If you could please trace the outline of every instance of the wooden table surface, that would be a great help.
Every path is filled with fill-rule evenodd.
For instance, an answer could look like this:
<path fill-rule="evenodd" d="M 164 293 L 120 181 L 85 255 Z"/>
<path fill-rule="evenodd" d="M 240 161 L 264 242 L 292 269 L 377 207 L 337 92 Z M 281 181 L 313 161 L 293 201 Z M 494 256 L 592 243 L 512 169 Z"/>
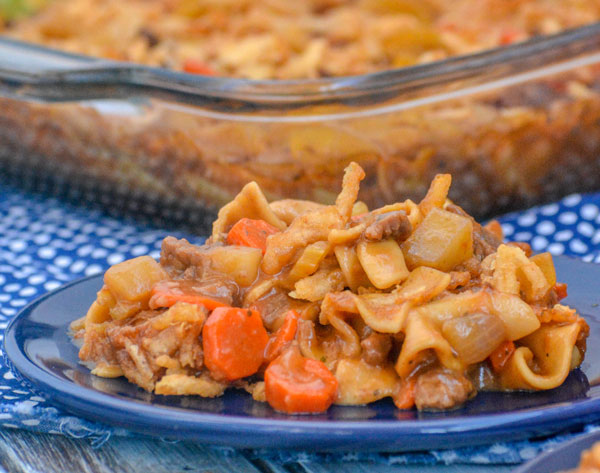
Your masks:
<path fill-rule="evenodd" d="M 461 465 L 428 467 L 424 466 L 392 466 L 378 465 L 365 462 L 296 463 L 283 465 L 263 460 L 252 460 L 241 452 L 233 451 L 224 455 L 200 444 L 189 442 L 169 443 L 157 440 L 118 438 L 114 437 L 98 448 L 93 448 L 88 440 L 75 440 L 59 435 L 33 433 L 20 430 L 5 429 L 0 431 L 0 473 L 198 473 L 230 473 L 237 472 L 260 473 L 368 473 L 509 473 L 514 467 L 490 467 Z"/>

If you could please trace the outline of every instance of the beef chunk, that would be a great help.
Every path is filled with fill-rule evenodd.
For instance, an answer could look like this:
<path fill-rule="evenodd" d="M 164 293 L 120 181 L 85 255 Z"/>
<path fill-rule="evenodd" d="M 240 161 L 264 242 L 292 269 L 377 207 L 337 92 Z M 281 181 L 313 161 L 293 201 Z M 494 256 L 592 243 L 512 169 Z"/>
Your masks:
<path fill-rule="evenodd" d="M 177 305 L 165 312 L 153 311 L 144 311 L 133 318 L 128 325 L 120 325 L 113 323 L 107 330 L 107 335 L 118 363 L 127 379 L 148 391 L 152 391 L 157 380 L 165 373 L 165 362 L 195 371 L 201 369 L 203 365 L 203 354 L 200 338 L 201 331 L 206 317 L 206 309 L 197 305 Z"/>
<path fill-rule="evenodd" d="M 472 383 L 462 374 L 442 368 L 434 368 L 418 376 L 416 384 L 415 395 L 415 401 L 416 405 L 419 410 L 428 409 L 448 409 L 459 405 L 465 402 L 470 396 L 474 389 Z"/>
<path fill-rule="evenodd" d="M 149 305 L 151 309 L 155 309 L 169 306 L 168 297 L 166 301 L 163 294 L 183 294 L 191 296 L 197 295 L 209 298 L 218 301 L 227 306 L 234 306 L 238 301 L 239 288 L 232 279 L 220 274 L 215 273 L 201 280 L 189 279 L 182 279 L 163 281 L 154 286 L 159 289 L 156 294 L 150 300 Z"/>
<path fill-rule="evenodd" d="M 372 365 L 377 365 L 385 362 L 392 347 L 391 337 L 389 335 L 377 333 L 372 333 L 360 342 L 363 350 L 363 357 L 366 362 Z"/>
<path fill-rule="evenodd" d="M 162 242 L 160 263 L 172 278 L 178 278 L 183 276 L 186 271 L 189 273 L 185 276 L 195 277 L 197 271 L 200 275 L 202 271 L 203 253 L 201 247 L 194 245 L 183 239 L 178 239 L 169 235 Z"/>
<path fill-rule="evenodd" d="M 365 239 L 376 241 L 392 237 L 399 241 L 405 241 L 412 232 L 412 226 L 404 211 L 395 211 L 376 216 L 376 220 L 367 227 L 364 232 Z"/>

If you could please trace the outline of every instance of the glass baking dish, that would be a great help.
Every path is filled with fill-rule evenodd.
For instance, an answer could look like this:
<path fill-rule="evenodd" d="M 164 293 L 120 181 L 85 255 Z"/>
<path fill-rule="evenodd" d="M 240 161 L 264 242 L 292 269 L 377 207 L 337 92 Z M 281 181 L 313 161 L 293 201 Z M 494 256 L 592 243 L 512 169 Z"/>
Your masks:
<path fill-rule="evenodd" d="M 59 193 L 96 200 L 113 209 L 149 214 L 205 231 L 213 211 L 232 198 L 248 181 L 256 180 L 270 199 L 289 197 L 331 202 L 339 190 L 343 168 L 355 160 L 368 172 L 359 197 L 372 207 L 407 198 L 420 199 L 435 173 L 449 172 L 453 174 L 452 199 L 478 218 L 547 201 L 569 193 L 600 188 L 600 23 L 540 38 L 519 44 L 433 63 L 360 76 L 288 81 L 264 81 L 196 76 L 161 69 L 68 54 L 0 37 L 0 165 L 3 173 L 26 183 L 41 183 Z"/>

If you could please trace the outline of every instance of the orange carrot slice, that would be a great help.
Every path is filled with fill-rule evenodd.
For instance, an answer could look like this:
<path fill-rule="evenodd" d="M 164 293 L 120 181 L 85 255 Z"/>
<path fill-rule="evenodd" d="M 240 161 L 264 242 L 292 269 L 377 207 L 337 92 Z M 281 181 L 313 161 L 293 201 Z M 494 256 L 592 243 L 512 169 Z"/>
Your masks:
<path fill-rule="evenodd" d="M 555 292 L 559 301 L 567 297 L 567 284 L 565 283 L 556 283 L 554 287 Z"/>
<path fill-rule="evenodd" d="M 183 68 L 184 72 L 201 75 L 215 75 L 215 71 L 210 66 L 203 62 L 199 60 L 195 59 L 186 59 L 183 64 Z"/>
<path fill-rule="evenodd" d="M 522 31 L 509 27 L 503 30 L 500 35 L 499 40 L 500 45 L 509 45 L 523 39 L 524 35 Z"/>
<path fill-rule="evenodd" d="M 403 381 L 401 386 L 397 393 L 393 397 L 393 401 L 395 405 L 398 409 L 411 409 L 415 404 L 415 397 L 416 383 L 415 378 L 410 378 Z"/>
<path fill-rule="evenodd" d="M 265 350 L 265 360 L 270 362 L 282 354 L 286 345 L 290 343 L 295 338 L 298 322 L 299 314 L 294 310 L 289 310 L 285 315 L 284 321 L 282 325 L 270 339 Z"/>
<path fill-rule="evenodd" d="M 306 358 L 301 355 L 296 346 L 287 350 L 279 357 L 270 363 L 265 372 L 265 393 L 267 401 L 275 410 L 292 414 L 325 412 L 337 397 L 338 381 L 322 362 Z"/>
<path fill-rule="evenodd" d="M 263 362 L 264 352 L 269 338 L 259 313 L 253 310 L 228 307 L 218 307 L 211 314 L 204 325 L 202 333 L 203 339 L 204 361 L 214 379 L 231 381 L 249 376 L 257 372 Z"/>
<path fill-rule="evenodd" d="M 515 344 L 511 341 L 505 341 L 498 346 L 489 356 L 492 367 L 495 372 L 499 372 L 503 369 L 507 362 L 515 351 Z"/>
<path fill-rule="evenodd" d="M 262 220 L 255 220 L 246 218 L 242 218 L 232 227 L 227 236 L 227 244 L 232 245 L 246 246 L 261 249 L 264 255 L 266 247 L 266 243 L 268 236 L 279 232 L 280 230 L 266 222 Z"/>

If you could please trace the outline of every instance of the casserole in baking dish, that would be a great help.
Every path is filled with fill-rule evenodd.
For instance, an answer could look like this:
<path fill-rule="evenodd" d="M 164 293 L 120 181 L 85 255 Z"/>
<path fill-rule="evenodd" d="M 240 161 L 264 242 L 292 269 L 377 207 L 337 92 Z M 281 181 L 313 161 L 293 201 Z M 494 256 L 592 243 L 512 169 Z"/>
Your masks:
<path fill-rule="evenodd" d="M 568 2 L 570 16 L 549 10 L 549 2 L 513 2 L 515 9 L 498 12 L 499 26 L 478 31 L 460 26 L 458 30 L 479 45 L 453 51 L 465 54 L 453 57 L 440 25 L 409 2 L 399 2 L 404 10 L 390 17 L 411 18 L 420 29 L 414 41 L 400 35 L 391 50 L 406 53 L 405 67 L 392 69 L 403 61 L 387 58 L 360 70 L 339 66 L 336 70 L 306 69 L 303 74 L 263 73 L 224 64 L 223 59 L 199 57 L 215 75 L 187 74 L 164 68 L 182 69 L 191 57 L 173 45 L 173 64 L 141 56 L 155 67 L 60 53 L 9 39 L 0 39 L 0 161 L 4 169 L 19 176 L 52 178 L 59 188 L 100 194 L 108 204 L 159 213 L 203 227 L 199 212 L 227 203 L 249 180 L 256 180 L 269 198 L 292 197 L 332 202 L 337 177 L 351 160 L 357 161 L 372 177 L 362 185 L 361 199 L 374 206 L 409 196 L 418 200 L 436 172 L 450 172 L 455 178 L 451 197 L 477 217 L 599 187 L 600 132 L 595 122 L 600 118 L 597 47 L 600 27 L 595 24 L 477 53 L 471 52 L 596 20 L 596 2 Z M 31 18 L 10 23 L 7 34 L 88 53 L 110 55 L 94 49 L 95 40 L 71 39 L 69 31 L 54 31 L 44 19 L 58 6 L 51 5 Z M 322 16 L 343 10 L 340 2 L 322 2 Z M 502 32 L 504 27 L 534 24 L 515 36 Z M 116 59 L 137 60 L 136 52 L 113 54 Z M 122 45 L 130 45 L 131 28 L 124 28 Z M 332 48 L 351 48 L 357 42 L 330 43 Z M 426 42 L 425 27 L 435 32 L 436 41 Z M 85 3 L 65 0 L 63 8 L 74 8 Z M 491 15 L 483 8 L 472 14 L 479 19 Z M 174 2 L 143 2 L 149 5 L 178 5 Z M 76 29 L 77 17 L 62 23 Z M 195 12 L 190 21 L 199 21 L 202 12 Z M 343 2 L 350 9 L 356 2 Z M 325 63 L 334 68 L 334 59 Z"/>

